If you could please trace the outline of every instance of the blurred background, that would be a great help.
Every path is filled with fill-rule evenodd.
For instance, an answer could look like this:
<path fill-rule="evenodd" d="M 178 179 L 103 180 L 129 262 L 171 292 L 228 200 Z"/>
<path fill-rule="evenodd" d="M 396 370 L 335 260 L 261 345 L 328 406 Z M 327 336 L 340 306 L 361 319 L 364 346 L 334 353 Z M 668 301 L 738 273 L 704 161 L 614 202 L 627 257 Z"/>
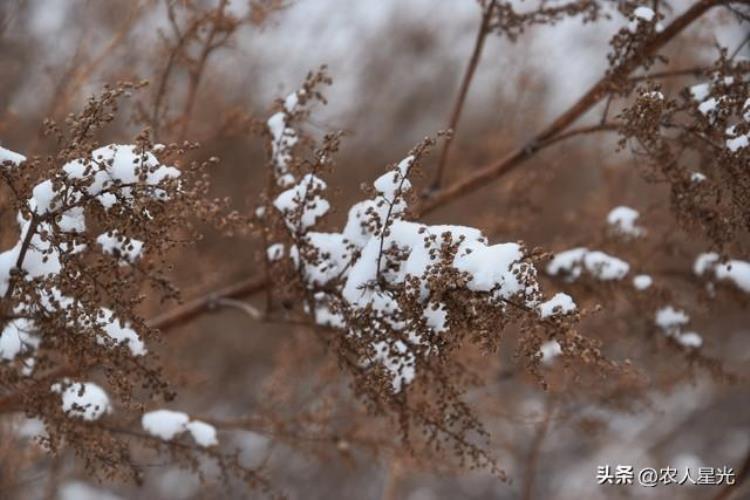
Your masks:
<path fill-rule="evenodd" d="M 237 421 L 236 429 L 220 433 L 227 449 L 237 449 L 244 464 L 266 464 L 273 482 L 292 499 L 401 498 L 412 500 L 467 498 L 710 498 L 720 490 L 709 487 L 649 488 L 596 485 L 596 466 L 610 464 L 662 467 L 739 466 L 750 444 L 750 392 L 746 383 L 724 384 L 685 357 L 664 349 L 653 330 L 652 311 L 660 297 L 604 285 L 600 290 L 550 281 L 545 290 L 570 292 L 582 308 L 605 310 L 585 317 L 581 332 L 603 341 L 603 351 L 614 359 L 629 359 L 646 374 L 647 387 L 606 389 L 551 364 L 546 368 L 551 388 L 546 392 L 518 369 L 513 350 L 513 331 L 497 355 L 464 354 L 485 384 L 467 395 L 492 436 L 493 453 L 512 481 L 506 483 L 482 471 L 466 471 L 436 457 L 432 463 L 409 459 L 392 439 L 386 419 L 369 416 L 353 397 L 330 352 L 304 328 L 253 323 L 240 310 L 221 310 L 167 335 L 157 348 L 179 393 L 173 407 L 208 420 Z M 323 89 L 329 104 L 315 106 L 306 128 L 314 137 L 335 130 L 345 131 L 336 169 L 327 177 L 335 210 L 325 225 L 339 228 L 351 203 L 363 198 L 359 185 L 370 182 L 423 138 L 444 130 L 477 33 L 482 10 L 475 0 L 316 0 L 229 2 L 232 26 L 214 38 L 221 43 L 204 58 L 199 38 L 183 47 L 193 59 L 174 57 L 174 48 L 195 17 L 216 7 L 217 1 L 170 2 L 177 17 L 170 18 L 167 1 L 5 0 L 0 3 L 0 145 L 30 156 L 53 153 L 56 144 L 41 134 L 45 117 L 61 121 L 109 82 L 146 79 L 151 83 L 122 105 L 119 120 L 106 131 L 100 142 L 129 143 L 158 108 L 161 143 L 191 139 L 201 144 L 194 158 L 220 157 L 221 162 L 211 170 L 212 195 L 229 197 L 233 209 L 251 215 L 265 181 L 265 143 L 254 131 L 272 112 L 275 100 L 297 89 L 309 71 L 326 64 L 334 85 Z M 429 215 L 429 221 L 477 226 L 494 242 L 521 240 L 553 252 L 584 244 L 610 251 L 661 281 L 693 316 L 691 327 L 704 335 L 704 353 L 729 370 L 746 375 L 750 364 L 750 324 L 746 298 L 722 290 L 714 299 L 689 275 L 694 256 L 709 249 L 707 242 L 676 227 L 669 209 L 669 186 L 643 179 L 637 154 L 616 150 L 616 135 L 603 135 L 566 142 L 542 152 L 519 171 Z M 515 41 L 491 34 L 472 85 L 448 164 L 448 180 L 455 179 L 503 156 L 572 104 L 607 69 L 608 39 L 629 21 L 608 2 L 610 18 L 585 24 L 578 18 L 529 29 Z M 166 457 L 143 455 L 144 483 L 140 489 L 119 480 L 96 482 L 73 464 L 38 457 L 17 472 L 18 447 L 0 453 L 0 475 L 15 475 L 11 498 L 140 498 L 169 499 L 254 497 L 242 484 L 226 484 L 206 465 L 204 483 L 196 472 L 174 468 Z M 262 268 L 261 245 L 252 235 L 228 237 L 207 226 L 204 240 L 174 256 L 174 279 L 186 299 L 255 274 Z M 719 46 L 734 50 L 750 32 L 734 13 L 717 8 L 666 48 L 671 69 L 711 64 Z M 647 237 L 625 245 L 605 233 L 605 214 L 619 204 L 639 209 Z M 248 415 L 298 416 L 325 413 L 325 421 L 305 422 L 320 433 L 306 437 L 293 428 L 259 432 L 242 424 Z M 13 423 L 12 440 L 32 437 L 41 429 L 21 418 Z M 663 82 L 665 95 L 701 81 L 687 76 Z M 169 309 L 170 305 L 148 300 L 143 313 L 148 317 Z M 693 2 L 673 1 L 666 10 L 667 22 Z M 357 441 L 348 442 L 335 433 L 355 422 Z M 423 188 L 433 171 L 435 155 L 424 165 Z M 593 109 L 581 123 L 597 123 L 602 106 Z M 196 83 L 195 64 L 203 65 Z"/>

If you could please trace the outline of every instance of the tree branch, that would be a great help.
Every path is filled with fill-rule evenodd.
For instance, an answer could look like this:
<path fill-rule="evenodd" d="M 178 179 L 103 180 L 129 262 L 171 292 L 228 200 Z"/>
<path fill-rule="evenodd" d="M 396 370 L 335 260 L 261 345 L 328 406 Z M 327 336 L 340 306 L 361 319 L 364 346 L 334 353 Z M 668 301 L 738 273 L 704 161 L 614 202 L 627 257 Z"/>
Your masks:
<path fill-rule="evenodd" d="M 525 145 L 508 154 L 503 158 L 480 169 L 451 185 L 435 193 L 424 201 L 417 211 L 420 216 L 427 213 L 458 198 L 476 190 L 493 180 L 509 172 L 536 154 L 540 149 L 539 145 L 558 135 L 582 116 L 607 95 L 612 84 L 628 76 L 647 58 L 660 49 L 708 10 L 718 5 L 732 3 L 726 0 L 700 0 L 690 7 L 687 11 L 677 18 L 661 32 L 657 34 L 639 51 L 610 71 L 597 82 L 574 104 L 538 133 Z"/>
<path fill-rule="evenodd" d="M 490 23 L 494 9 L 496 4 L 496 0 L 492 0 L 484 11 L 472 54 L 465 72 L 458 95 L 454 104 L 448 127 L 452 131 L 450 135 L 446 137 L 439 159 L 434 179 L 430 187 L 430 192 L 437 190 L 441 184 L 447 160 L 461 114 L 463 109 L 470 85 L 482 54 L 484 43 L 487 36 L 490 32 Z"/>

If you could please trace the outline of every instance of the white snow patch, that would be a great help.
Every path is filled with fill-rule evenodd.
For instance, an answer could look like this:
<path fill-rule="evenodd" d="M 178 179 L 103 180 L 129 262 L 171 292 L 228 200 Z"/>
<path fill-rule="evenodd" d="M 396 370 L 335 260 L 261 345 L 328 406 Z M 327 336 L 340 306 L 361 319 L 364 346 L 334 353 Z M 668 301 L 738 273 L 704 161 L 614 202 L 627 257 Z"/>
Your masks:
<path fill-rule="evenodd" d="M 555 340 L 551 340 L 542 344 L 540 348 L 541 358 L 542 363 L 549 364 L 553 362 L 555 358 L 562 354 L 562 349 L 559 343 Z"/>
<path fill-rule="evenodd" d="M 8 163 L 12 164 L 13 166 L 17 166 L 22 163 L 26 161 L 27 158 L 24 156 L 7 149 L 0 146 L 0 165 Z"/>
<path fill-rule="evenodd" d="M 62 399 L 62 409 L 69 417 L 78 418 L 88 421 L 95 421 L 111 411 L 111 407 L 109 398 L 106 392 L 99 386 L 92 382 L 85 382 L 83 383 L 56 383 L 51 386 L 51 391 L 60 394 Z"/>
<path fill-rule="evenodd" d="M 644 229 L 636 225 L 636 221 L 639 217 L 639 212 L 627 206 L 618 206 L 611 210 L 607 217 L 607 223 L 617 232 L 624 235 L 635 237 L 641 236 L 644 232 Z"/>
<path fill-rule="evenodd" d="M 720 257 L 717 253 L 711 252 L 700 254 L 696 259 L 693 266 L 694 273 L 699 276 L 703 276 L 708 272 L 712 272 L 717 280 L 723 280 L 732 282 L 738 289 L 746 293 L 750 293 L 750 262 L 736 259 L 730 259 L 725 262 L 720 262 Z"/>
<path fill-rule="evenodd" d="M 562 293 L 557 293 L 549 300 L 539 305 L 539 313 L 542 318 L 546 318 L 552 316 L 565 315 L 576 311 L 577 307 L 572 298 L 568 294 Z"/>
<path fill-rule="evenodd" d="M 280 259 L 284 256 L 284 252 L 285 248 L 283 243 L 276 243 L 275 244 L 269 245 L 266 251 L 267 258 L 269 262 L 273 262 Z"/>
<path fill-rule="evenodd" d="M 639 274 L 641 275 L 636 275 L 633 279 L 633 286 L 638 290 L 645 290 L 651 287 L 653 283 L 653 280 L 651 276 L 643 274 Z"/>
<path fill-rule="evenodd" d="M 185 432 L 189 432 L 198 445 L 204 447 L 210 447 L 218 444 L 217 433 L 216 429 L 211 425 L 199 420 L 191 420 L 187 413 L 165 409 L 161 409 L 145 413 L 142 417 L 141 423 L 144 430 L 150 434 L 163 440 L 168 441 Z"/>
<path fill-rule="evenodd" d="M 101 247 L 104 253 L 118 257 L 122 266 L 134 262 L 141 256 L 144 242 L 133 238 L 129 238 L 121 234 L 118 231 L 114 230 L 99 235 L 96 240 Z"/>
<path fill-rule="evenodd" d="M 666 306 L 658 310 L 656 314 L 656 323 L 660 328 L 666 332 L 672 331 L 686 324 L 690 321 L 690 318 L 684 311 L 676 309 L 670 305 L 671 306 Z"/>

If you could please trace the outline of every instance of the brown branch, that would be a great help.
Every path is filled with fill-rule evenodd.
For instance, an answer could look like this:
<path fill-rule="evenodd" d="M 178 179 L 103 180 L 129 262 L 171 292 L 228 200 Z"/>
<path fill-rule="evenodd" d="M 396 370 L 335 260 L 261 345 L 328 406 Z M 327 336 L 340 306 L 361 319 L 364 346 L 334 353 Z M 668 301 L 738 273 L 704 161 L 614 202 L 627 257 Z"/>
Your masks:
<path fill-rule="evenodd" d="M 440 188 L 444 173 L 447 160 L 455 134 L 458 123 L 463 109 L 470 85 L 482 54 L 484 43 L 490 31 L 490 23 L 494 9 L 496 4 L 496 0 L 492 0 L 483 12 L 480 27 L 478 31 L 473 51 L 464 75 L 450 118 L 448 128 L 450 131 L 450 135 L 446 137 L 439 159 L 434 179 L 430 187 L 430 191 L 435 191 Z"/>
<path fill-rule="evenodd" d="M 214 43 L 215 38 L 219 33 L 228 2 L 228 0 L 221 0 L 214 13 L 210 30 L 204 43 L 197 61 L 196 67 L 189 72 L 189 83 L 187 96 L 184 105 L 183 113 L 180 119 L 181 123 L 179 137 L 181 142 L 187 137 L 189 125 L 191 120 L 197 96 L 198 89 L 200 85 L 208 59 L 211 53 L 225 42 L 226 38 L 220 43 Z"/>
<path fill-rule="evenodd" d="M 32 215 L 28 225 L 26 233 L 23 238 L 17 259 L 12 270 L 18 271 L 19 275 L 22 271 L 24 261 L 30 247 L 33 238 L 36 233 L 40 220 L 35 211 Z M 18 275 L 14 276 L 11 273 L 11 278 L 6 291 L 4 298 L 7 301 L 13 294 L 14 289 L 18 279 Z"/>
<path fill-rule="evenodd" d="M 163 332 L 186 323 L 204 313 L 215 309 L 225 299 L 234 299 L 250 295 L 265 289 L 268 282 L 264 277 L 258 277 L 254 276 L 204 295 L 200 296 L 148 321 L 147 325 L 152 328 L 159 329 Z"/>
<path fill-rule="evenodd" d="M 477 170 L 451 185 L 438 191 L 424 201 L 416 212 L 422 215 L 478 189 L 493 180 L 509 172 L 536 154 L 540 150 L 540 145 L 555 137 L 576 121 L 608 94 L 610 89 L 616 82 L 628 77 L 647 57 L 651 56 L 712 7 L 728 3 L 728 0 L 699 0 L 661 32 L 657 34 L 639 51 L 611 70 L 597 82 L 574 104 L 538 133 L 526 144 L 497 161 Z"/>
<path fill-rule="evenodd" d="M 631 77 L 630 80 L 634 82 L 649 80 L 663 79 L 682 76 L 700 76 L 708 69 L 704 67 L 696 66 L 697 67 L 686 68 L 656 72 Z"/>
<path fill-rule="evenodd" d="M 522 483 L 521 498 L 524 500 L 530 500 L 534 498 L 533 491 L 534 481 L 541 451 L 542 446 L 549 430 L 550 423 L 555 411 L 555 402 L 548 399 L 546 406 L 544 418 L 537 429 L 531 447 L 527 461 L 526 472 Z"/>
<path fill-rule="evenodd" d="M 583 126 L 569 130 L 568 132 L 562 133 L 551 138 L 538 146 L 540 150 L 557 143 L 570 138 L 582 135 L 587 135 L 599 132 L 616 132 L 620 126 L 615 123 L 602 123 L 597 125 Z"/>
<path fill-rule="evenodd" d="M 55 97 L 47 114 L 47 116 L 53 117 L 58 115 L 65 106 L 69 103 L 71 98 L 97 69 L 112 53 L 122 42 L 135 24 L 143 10 L 142 2 L 139 0 L 135 4 L 129 11 L 127 17 L 114 35 L 104 47 L 88 64 L 72 69 L 65 79 L 61 80 L 60 88 L 55 91 Z"/>

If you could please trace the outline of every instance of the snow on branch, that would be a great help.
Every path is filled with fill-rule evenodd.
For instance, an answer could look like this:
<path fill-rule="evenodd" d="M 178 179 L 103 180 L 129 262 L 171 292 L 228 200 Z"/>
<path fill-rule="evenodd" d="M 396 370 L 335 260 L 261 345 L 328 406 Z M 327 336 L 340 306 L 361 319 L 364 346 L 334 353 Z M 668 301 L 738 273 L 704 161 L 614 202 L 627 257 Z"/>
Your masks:
<path fill-rule="evenodd" d="M 199 420 L 192 420 L 187 414 L 182 412 L 164 409 L 161 409 L 145 413 L 142 417 L 141 423 L 144 430 L 153 436 L 157 437 L 165 441 L 170 441 L 181 434 L 189 432 L 197 444 L 202 447 L 210 447 L 218 444 L 217 433 L 216 429 L 211 425 Z"/>
<path fill-rule="evenodd" d="M 477 228 L 449 225 L 432 225 L 408 220 L 409 197 L 412 187 L 410 176 L 431 143 L 426 141 L 372 183 L 371 196 L 353 205 L 340 232 L 323 232 L 314 229 L 331 208 L 325 194 L 328 186 L 319 176 L 320 164 L 331 156 L 325 151 L 316 151 L 310 172 L 296 176 L 285 168 L 294 157 L 280 156 L 282 135 L 290 109 L 287 105 L 271 118 L 268 126 L 272 132 L 271 169 L 295 180 L 281 192 L 271 197 L 276 214 L 283 220 L 289 247 L 288 255 L 306 291 L 305 309 L 318 324 L 339 330 L 350 342 L 359 345 L 359 363 L 368 370 L 383 371 L 393 393 L 399 393 L 417 377 L 419 365 L 440 354 L 441 346 L 449 343 L 457 331 L 475 323 L 487 331 L 491 330 L 482 317 L 490 309 L 496 317 L 506 318 L 493 326 L 492 330 L 523 313 L 539 318 L 576 311 L 571 297 L 560 295 L 537 311 L 542 299 L 535 267 L 526 249 L 517 242 L 491 244 Z M 287 252 L 279 237 L 268 244 L 268 263 L 276 262 Z M 463 317 L 472 309 L 476 311 L 471 318 Z M 299 104 L 288 97 L 286 103 Z"/>
<path fill-rule="evenodd" d="M 723 262 L 718 253 L 708 253 L 700 254 L 696 259 L 693 266 L 693 270 L 696 275 L 700 277 L 713 275 L 717 280 L 722 281 L 730 282 L 739 290 L 746 293 L 750 293 L 750 262 L 736 259 L 730 259 Z"/>

